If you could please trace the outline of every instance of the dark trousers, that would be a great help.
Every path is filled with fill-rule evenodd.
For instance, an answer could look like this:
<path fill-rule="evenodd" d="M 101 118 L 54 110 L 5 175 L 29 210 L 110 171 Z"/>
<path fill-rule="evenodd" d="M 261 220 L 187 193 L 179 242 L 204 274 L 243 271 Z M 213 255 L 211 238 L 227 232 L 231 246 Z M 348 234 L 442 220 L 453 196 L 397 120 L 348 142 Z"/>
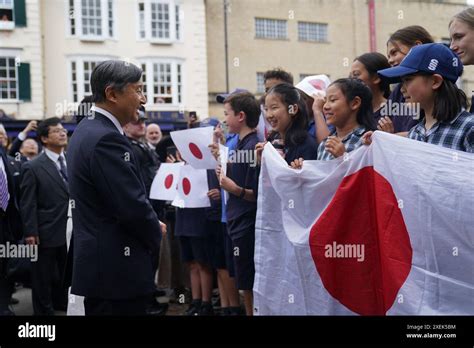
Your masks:
<path fill-rule="evenodd" d="M 6 271 L 7 259 L 3 258 L 5 259 L 0 259 L 0 311 L 6 310 L 8 307 L 11 295 L 11 289 L 10 282 L 7 280 L 6 275 Z"/>
<path fill-rule="evenodd" d="M 146 310 L 150 303 L 151 295 L 129 299 L 114 300 L 86 297 L 84 301 L 85 316 L 94 316 L 117 315 L 121 316 L 136 315 L 146 315 Z"/>
<path fill-rule="evenodd" d="M 65 243 L 63 246 L 55 247 L 38 248 L 38 258 L 36 262 L 31 262 L 32 270 L 31 276 L 32 280 L 32 295 L 34 315 L 54 315 L 54 308 L 63 309 L 67 306 L 67 290 L 63 284 L 63 279 L 65 268 L 67 253 L 67 248 Z"/>

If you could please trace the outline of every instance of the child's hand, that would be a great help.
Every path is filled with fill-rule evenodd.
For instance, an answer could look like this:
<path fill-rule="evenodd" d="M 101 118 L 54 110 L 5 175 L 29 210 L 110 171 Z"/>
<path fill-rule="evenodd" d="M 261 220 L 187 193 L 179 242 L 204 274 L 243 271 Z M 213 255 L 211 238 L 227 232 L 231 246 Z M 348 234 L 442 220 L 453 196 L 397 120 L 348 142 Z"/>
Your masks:
<path fill-rule="evenodd" d="M 258 143 L 257 143 L 256 147 L 255 147 L 257 159 L 257 162 L 260 166 L 261 160 L 261 159 L 264 147 L 266 145 L 267 141 L 264 142 Z"/>
<path fill-rule="evenodd" d="M 330 153 L 336 158 L 337 158 L 343 155 L 346 151 L 345 147 L 341 140 L 334 136 L 330 136 L 332 137 L 328 137 L 328 139 L 325 145 L 325 149 Z"/>
<path fill-rule="evenodd" d="M 223 144 L 225 143 L 225 139 L 223 130 L 222 129 L 221 124 L 218 124 L 215 129 L 213 135 L 213 142 L 215 143 L 219 143 Z"/>
<path fill-rule="evenodd" d="M 369 131 L 365 133 L 362 137 L 362 143 L 365 145 L 370 145 L 372 143 L 372 139 L 371 139 L 373 132 L 374 131 Z"/>
<path fill-rule="evenodd" d="M 218 201 L 216 200 L 221 200 L 221 194 L 220 190 L 216 189 L 211 189 L 207 194 L 208 197 L 213 200 Z"/>
<path fill-rule="evenodd" d="M 215 143 L 208 145 L 209 150 L 210 149 L 213 156 L 216 160 L 219 160 L 219 156 L 220 154 L 219 149 L 219 145 L 218 143 Z"/>
<path fill-rule="evenodd" d="M 236 192 L 238 188 L 235 182 L 231 179 L 224 175 L 221 175 L 220 178 L 220 184 L 221 188 L 222 188 L 228 192 L 233 193 L 231 192 Z"/>
<path fill-rule="evenodd" d="M 326 98 L 318 94 L 313 94 L 313 96 L 312 96 L 314 100 L 312 107 L 313 112 L 315 115 L 319 113 L 323 114 L 322 113 L 323 111 L 323 107 L 326 101 Z"/>
<path fill-rule="evenodd" d="M 168 155 L 166 159 L 166 163 L 173 163 L 177 162 L 176 158 L 174 156 L 170 154 L 171 155 Z"/>
<path fill-rule="evenodd" d="M 167 225 L 161 221 L 159 221 L 161 232 L 162 236 L 165 236 L 167 232 Z"/>
<path fill-rule="evenodd" d="M 296 169 L 302 169 L 304 159 L 302 158 L 298 158 L 300 159 L 296 159 L 290 164 L 291 168 Z"/>
<path fill-rule="evenodd" d="M 393 134 L 394 132 L 394 126 L 392 120 L 387 116 L 382 118 L 378 121 L 378 127 L 377 125 L 378 130 Z"/>

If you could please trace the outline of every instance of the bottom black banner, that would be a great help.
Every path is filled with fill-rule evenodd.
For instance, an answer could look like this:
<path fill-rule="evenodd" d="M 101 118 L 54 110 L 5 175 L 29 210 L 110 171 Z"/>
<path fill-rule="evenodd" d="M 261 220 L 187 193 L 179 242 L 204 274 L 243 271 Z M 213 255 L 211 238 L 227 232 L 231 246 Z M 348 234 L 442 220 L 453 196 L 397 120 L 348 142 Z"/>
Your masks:
<path fill-rule="evenodd" d="M 250 343 L 263 344 L 287 344 L 292 346 L 296 344 L 393 344 L 424 345 L 431 346 L 440 345 L 472 347 L 474 342 L 473 317 L 418 316 L 414 317 L 330 317 L 313 316 L 309 317 L 121 317 L 0 317 L 0 348 L 16 345 L 27 345 L 44 346 L 58 344 L 124 344 L 136 346 L 147 344 L 223 344 L 227 343 L 240 344 Z"/>

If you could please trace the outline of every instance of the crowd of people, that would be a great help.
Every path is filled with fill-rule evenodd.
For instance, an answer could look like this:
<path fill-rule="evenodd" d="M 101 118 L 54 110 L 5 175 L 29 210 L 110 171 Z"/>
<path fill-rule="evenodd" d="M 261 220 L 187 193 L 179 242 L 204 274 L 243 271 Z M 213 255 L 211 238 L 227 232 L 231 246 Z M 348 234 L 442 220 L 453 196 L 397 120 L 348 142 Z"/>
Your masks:
<path fill-rule="evenodd" d="M 295 85 L 291 74 L 280 68 L 267 71 L 264 76 L 265 94 L 260 100 L 243 88 L 217 96 L 217 102 L 222 104 L 224 119 L 189 117 L 188 127 L 214 127 L 214 142 L 209 145 L 216 159 L 220 157 L 219 144 L 236 151 L 256 151 L 257 166 L 247 163 L 230 163 L 207 172 L 210 208 L 177 208 L 164 201 L 149 199 L 152 182 L 161 163 L 174 163 L 183 161 L 170 136 L 163 135 L 158 124 L 148 121 L 144 107 L 147 101 L 143 93 L 142 72 L 137 66 L 117 61 L 107 61 L 97 65 L 91 76 L 92 95 L 84 99 L 78 113 L 78 124 L 70 140 L 59 118 L 31 121 L 10 145 L 4 127 L 0 126 L 1 157 L 0 168 L 0 243 L 15 241 L 38 247 L 38 260 L 32 263 L 24 284 L 31 286 L 34 315 L 53 315 L 55 310 L 67 308 L 69 285 L 73 294 L 84 297 L 85 315 L 164 315 L 169 307 L 156 299 L 164 294 L 172 295 L 179 304 L 189 303 L 185 315 L 253 315 L 254 251 L 259 169 L 264 145 L 271 142 L 292 169 L 301 169 L 305 160 L 333 160 L 370 143 L 373 132 L 378 130 L 458 151 L 474 153 L 474 126 L 473 103 L 456 84 L 465 66 L 474 65 L 474 8 L 470 7 L 453 17 L 449 24 L 450 46 L 435 42 L 427 30 L 417 25 L 399 29 L 388 38 L 386 56 L 379 53 L 366 53 L 354 58 L 348 78 L 337 79 L 327 87 L 325 94 L 308 95 L 299 83 Z M 9 305 L 16 301 L 12 296 L 16 279 L 10 275 L 11 263 L 0 258 L 0 316 L 13 314 Z M 408 106 L 411 115 L 394 112 L 388 105 Z M 263 121 L 267 131 L 261 135 L 257 130 Z M 36 130 L 38 142 L 27 135 Z M 218 288 L 218 300 L 213 296 Z"/>

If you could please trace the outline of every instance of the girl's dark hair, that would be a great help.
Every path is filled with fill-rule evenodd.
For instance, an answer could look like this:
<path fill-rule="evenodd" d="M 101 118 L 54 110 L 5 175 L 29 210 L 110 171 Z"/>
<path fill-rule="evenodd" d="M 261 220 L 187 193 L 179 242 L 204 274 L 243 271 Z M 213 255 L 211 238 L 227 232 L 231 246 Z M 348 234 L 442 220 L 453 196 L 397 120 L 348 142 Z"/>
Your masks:
<path fill-rule="evenodd" d="M 363 64 L 371 77 L 378 76 L 377 71 L 391 67 L 387 59 L 384 55 L 377 52 L 372 52 L 370 53 L 366 53 L 356 58 L 354 61 L 358 61 Z M 389 83 L 384 79 L 379 79 L 381 80 L 378 86 L 383 93 L 384 98 L 388 98 L 391 92 Z"/>
<path fill-rule="evenodd" d="M 288 107 L 295 104 L 298 106 L 298 112 L 291 118 L 291 122 L 285 134 L 285 138 L 284 140 L 285 146 L 291 147 L 303 143 L 308 135 L 307 131 L 308 125 L 308 119 L 306 105 L 300 94 L 299 90 L 290 84 L 285 83 L 283 84 L 276 85 L 269 90 L 268 94 L 276 94 L 280 96 L 282 102 Z"/>
<path fill-rule="evenodd" d="M 359 79 L 351 78 L 344 78 L 334 81 L 331 85 L 337 86 L 345 97 L 348 103 L 352 101 L 358 96 L 361 100 L 361 105 L 357 113 L 357 123 L 362 126 L 363 126 L 368 130 L 375 130 L 376 126 L 373 114 L 372 101 L 372 93 L 369 87 Z"/>
<path fill-rule="evenodd" d="M 433 113 L 433 117 L 440 122 L 445 121 L 449 122 L 455 118 L 463 108 L 467 109 L 467 97 L 463 90 L 459 89 L 454 83 L 446 79 L 443 79 L 443 82 L 440 87 L 436 90 L 435 95 Z"/>
<path fill-rule="evenodd" d="M 396 45 L 395 40 L 407 46 L 411 47 L 415 46 L 417 41 L 419 41 L 423 44 L 434 43 L 434 41 L 432 37 L 429 33 L 424 27 L 418 25 L 408 26 L 404 28 L 398 30 L 389 37 L 387 44 L 390 43 Z"/>

